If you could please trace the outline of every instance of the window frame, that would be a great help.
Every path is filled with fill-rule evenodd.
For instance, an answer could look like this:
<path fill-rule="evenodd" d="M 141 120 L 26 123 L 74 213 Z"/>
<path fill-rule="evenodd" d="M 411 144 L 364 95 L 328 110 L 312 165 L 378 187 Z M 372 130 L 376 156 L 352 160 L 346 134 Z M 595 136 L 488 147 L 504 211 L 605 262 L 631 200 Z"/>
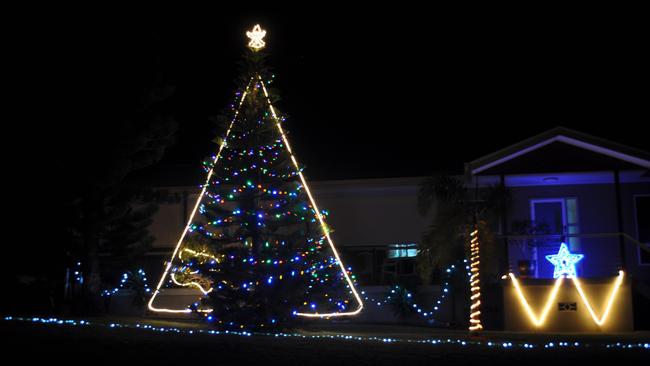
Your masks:
<path fill-rule="evenodd" d="M 402 243 L 398 244 L 390 244 L 387 246 L 386 257 L 387 259 L 398 260 L 409 259 L 413 259 L 417 257 L 419 253 L 419 247 L 418 243 Z M 397 254 L 396 256 L 390 256 L 391 252 Z M 414 251 L 415 255 L 408 255 L 414 252 L 411 251 Z M 406 255 L 399 255 L 404 254 Z"/>
<path fill-rule="evenodd" d="M 580 245 L 580 237 L 576 236 L 572 237 L 567 235 L 579 235 L 581 231 L 580 214 L 580 199 L 576 196 L 557 197 L 537 198 L 529 198 L 530 218 L 534 224 L 536 223 L 535 210 L 535 203 L 561 203 L 562 219 L 562 226 L 560 234 L 549 234 L 552 235 L 559 235 L 565 239 L 561 241 L 564 242 L 573 250 L 574 244 Z M 576 204 L 576 222 L 569 224 L 568 220 L 567 205 L 567 200 L 575 200 Z M 539 262 L 535 267 L 535 272 L 534 277 L 539 278 L 540 261 L 538 257 L 537 248 L 534 249 L 535 255 L 534 253 L 535 260 Z M 570 225 L 577 228 L 577 233 L 573 234 L 569 233 L 569 227 Z"/>
<path fill-rule="evenodd" d="M 530 217 L 532 222 L 536 223 L 535 210 L 535 203 L 552 203 L 557 202 L 561 203 L 562 209 L 561 207 L 562 215 L 562 227 L 560 235 L 565 235 L 564 231 L 568 228 L 566 213 L 566 199 L 574 197 L 566 197 L 564 198 L 534 198 L 530 199 Z"/>
<path fill-rule="evenodd" d="M 636 235 L 636 239 L 641 242 L 639 230 L 639 224 L 637 206 L 637 198 L 642 197 L 650 197 L 650 194 L 634 194 L 632 198 L 633 200 L 634 214 L 634 218 Z M 644 263 L 642 260 L 642 251 L 641 247 L 637 246 L 637 264 L 640 266 L 650 266 L 650 262 Z M 650 242 L 644 244 L 650 245 Z"/>

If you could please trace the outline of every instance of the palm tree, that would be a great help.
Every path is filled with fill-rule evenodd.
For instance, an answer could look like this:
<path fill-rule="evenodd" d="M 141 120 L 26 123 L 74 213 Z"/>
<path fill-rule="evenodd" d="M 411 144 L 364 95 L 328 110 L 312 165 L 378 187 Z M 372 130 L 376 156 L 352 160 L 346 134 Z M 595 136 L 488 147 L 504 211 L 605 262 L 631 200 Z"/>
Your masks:
<path fill-rule="evenodd" d="M 445 266 L 465 258 L 468 248 L 468 234 L 477 225 L 479 229 L 479 238 L 482 250 L 482 269 L 487 275 L 496 274 L 498 270 L 497 265 L 496 245 L 491 223 L 495 223 L 499 215 L 503 213 L 510 201 L 509 191 L 505 187 L 498 185 L 485 188 L 468 188 L 460 178 L 446 175 L 435 175 L 424 180 L 421 185 L 418 200 L 418 209 L 421 215 L 433 214 L 431 223 L 422 237 L 418 259 L 418 270 L 423 284 L 430 284 L 433 272 L 441 270 Z"/>

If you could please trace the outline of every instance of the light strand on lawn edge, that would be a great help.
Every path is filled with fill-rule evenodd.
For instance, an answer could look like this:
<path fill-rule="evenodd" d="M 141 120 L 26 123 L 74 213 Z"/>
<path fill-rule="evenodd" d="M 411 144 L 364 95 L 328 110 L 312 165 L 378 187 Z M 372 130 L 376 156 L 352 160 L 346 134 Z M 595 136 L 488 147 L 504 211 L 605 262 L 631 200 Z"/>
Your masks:
<path fill-rule="evenodd" d="M 142 324 L 100 323 L 93 321 L 69 319 L 30 317 L 22 317 L 4 316 L 1 321 L 28 322 L 39 324 L 47 324 L 63 326 L 85 326 L 103 327 L 109 329 L 123 329 L 149 331 L 189 335 L 196 335 L 260 337 L 312 339 L 333 339 L 337 340 L 377 342 L 389 344 L 396 343 L 460 346 L 464 347 L 473 346 L 491 348 L 519 348 L 529 350 L 539 348 L 552 349 L 573 348 L 592 349 L 599 347 L 606 349 L 619 349 L 626 350 L 639 349 L 643 351 L 650 351 L 650 343 L 646 342 L 626 343 L 621 342 L 607 343 L 583 343 L 575 340 L 549 341 L 537 344 L 512 340 L 486 341 L 471 339 L 453 339 L 449 338 L 421 339 L 398 338 L 369 336 L 356 336 L 344 334 L 321 334 L 315 335 L 296 333 L 248 332 L 244 331 L 228 331 L 208 330 L 192 328 L 186 329 L 171 327 L 154 326 L 147 324 Z"/>

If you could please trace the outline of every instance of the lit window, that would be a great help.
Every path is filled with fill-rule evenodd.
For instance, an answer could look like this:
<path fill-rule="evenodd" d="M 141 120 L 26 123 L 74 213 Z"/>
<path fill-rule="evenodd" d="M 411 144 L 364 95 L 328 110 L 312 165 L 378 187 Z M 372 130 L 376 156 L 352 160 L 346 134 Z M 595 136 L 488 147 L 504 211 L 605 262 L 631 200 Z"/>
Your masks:
<path fill-rule="evenodd" d="M 417 244 L 415 243 L 409 243 L 407 244 L 391 244 L 388 246 L 389 248 L 387 255 L 388 258 L 403 258 L 416 257 L 418 253 Z"/>

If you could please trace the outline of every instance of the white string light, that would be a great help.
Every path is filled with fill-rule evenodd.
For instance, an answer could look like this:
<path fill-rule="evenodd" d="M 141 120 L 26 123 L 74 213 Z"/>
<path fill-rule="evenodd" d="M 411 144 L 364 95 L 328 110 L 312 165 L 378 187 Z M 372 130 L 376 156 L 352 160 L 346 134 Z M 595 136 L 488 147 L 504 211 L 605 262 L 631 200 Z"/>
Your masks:
<path fill-rule="evenodd" d="M 617 342 L 599 343 L 595 340 L 584 342 L 576 340 L 549 341 L 537 343 L 514 340 L 487 341 L 474 339 L 458 338 L 430 338 L 426 339 L 410 338 L 401 338 L 351 335 L 347 334 L 324 334 L 284 333 L 210 330 L 198 328 L 182 328 L 158 326 L 147 324 L 112 323 L 90 322 L 86 320 L 32 317 L 28 318 L 9 316 L 4 316 L 1 321 L 12 322 L 24 322 L 73 327 L 101 327 L 112 330 L 131 329 L 163 333 L 189 335 L 231 336 L 252 337 L 287 338 L 321 340 L 333 340 L 359 342 L 368 342 L 392 344 L 412 344 L 453 346 L 462 348 L 473 347 L 483 347 L 487 349 L 511 349 L 518 348 L 526 350 L 533 350 L 538 348 L 551 349 L 569 348 L 574 349 L 593 349 L 597 348 L 610 349 L 650 351 L 650 342 Z"/>
<path fill-rule="evenodd" d="M 455 265 L 450 265 L 445 271 L 447 274 L 447 278 L 444 282 L 439 296 L 432 302 L 433 306 L 432 310 L 426 310 L 417 303 L 413 303 L 411 306 L 414 311 L 421 316 L 430 321 L 436 321 L 436 319 L 431 318 L 441 309 L 442 303 L 449 295 L 449 280 L 458 267 Z M 370 304 L 374 304 L 378 307 L 389 304 L 392 299 L 392 294 L 396 294 L 399 289 L 399 286 L 395 286 L 390 289 L 390 294 L 380 300 L 366 296 L 364 291 L 361 292 L 365 301 Z M 406 292 L 406 296 L 410 299 L 414 296 L 410 292 Z M 465 266 L 465 270 L 469 270 L 469 266 Z M 468 272 L 468 277 L 472 275 Z M 466 259 L 462 262 L 467 263 Z"/>
<path fill-rule="evenodd" d="M 126 288 L 124 287 L 132 285 L 128 282 L 130 275 L 135 277 L 135 274 L 128 272 L 122 274 L 119 286 L 114 288 L 111 290 L 104 290 L 101 295 L 104 296 L 110 296 L 116 293 L 120 290 Z M 143 269 L 138 269 L 137 274 L 142 282 L 142 287 L 145 293 L 150 293 L 151 290 L 148 284 L 148 280 L 145 273 Z"/>

